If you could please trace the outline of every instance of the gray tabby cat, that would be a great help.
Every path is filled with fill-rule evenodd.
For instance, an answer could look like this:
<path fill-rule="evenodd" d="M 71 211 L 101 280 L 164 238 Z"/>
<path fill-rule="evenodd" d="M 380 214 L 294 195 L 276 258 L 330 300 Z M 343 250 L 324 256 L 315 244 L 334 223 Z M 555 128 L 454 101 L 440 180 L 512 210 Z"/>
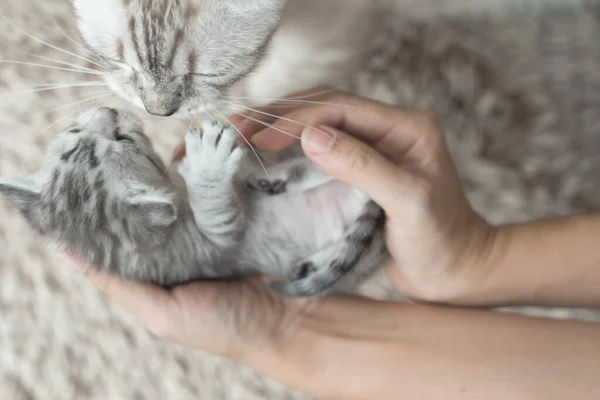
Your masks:
<path fill-rule="evenodd" d="M 286 184 L 269 185 L 259 175 L 247 173 L 254 159 L 238 146 L 236 133 L 222 123 L 204 122 L 201 129 L 186 134 L 187 155 L 178 167 L 181 176 L 167 169 L 155 152 L 138 118 L 117 109 L 100 108 L 90 110 L 79 117 L 78 122 L 57 136 L 50 145 L 42 169 L 27 181 L 16 183 L 0 182 L 0 192 L 17 207 L 39 233 L 53 239 L 87 262 L 103 270 L 130 278 L 148 280 L 168 286 L 199 279 L 232 278 L 258 273 L 267 274 L 285 279 L 272 284 L 273 289 L 292 296 L 317 296 L 333 291 L 352 291 L 387 257 L 382 235 L 383 212 L 359 191 L 332 180 L 313 166 L 308 167 L 303 158 L 292 158 L 270 170 L 273 175 L 288 176 Z"/>
<path fill-rule="evenodd" d="M 543 4 L 573 4 L 584 0 L 435 0 L 431 1 L 411 0 L 103 0 L 72 0 L 76 13 L 78 27 L 89 50 L 106 65 L 105 80 L 116 93 L 152 114 L 185 118 L 236 108 L 250 99 L 259 103 L 321 85 L 333 86 L 346 85 L 351 74 L 356 71 L 372 45 L 373 40 L 385 25 L 380 24 L 390 16 L 396 19 L 409 17 L 420 18 L 435 15 L 453 15 L 497 12 L 510 6 L 532 7 Z"/>

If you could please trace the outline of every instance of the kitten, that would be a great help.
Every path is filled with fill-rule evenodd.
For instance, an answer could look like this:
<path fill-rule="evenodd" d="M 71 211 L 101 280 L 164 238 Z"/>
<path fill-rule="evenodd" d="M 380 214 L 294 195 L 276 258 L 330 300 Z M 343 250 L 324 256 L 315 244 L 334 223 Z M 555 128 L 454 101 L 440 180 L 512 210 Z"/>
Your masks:
<path fill-rule="evenodd" d="M 353 291 L 387 258 L 382 235 L 383 212 L 361 192 L 331 179 L 303 158 L 292 158 L 270 169 L 269 175 L 286 179 L 269 184 L 260 174 L 250 173 L 254 161 L 237 143 L 237 135 L 221 122 L 204 122 L 201 130 L 186 134 L 187 155 L 179 165 L 180 176 L 174 171 L 169 171 L 154 151 L 138 118 L 119 110 L 99 107 L 79 116 L 77 123 L 58 135 L 50 144 L 42 169 L 27 180 L 19 183 L 0 182 L 0 191 L 26 218 L 39 233 L 53 239 L 96 268 L 133 279 L 149 280 L 167 287 L 197 279 L 232 278 L 260 273 L 279 277 L 283 279 L 272 284 L 272 288 L 287 295 L 305 297 L 322 295 L 332 291 Z"/>

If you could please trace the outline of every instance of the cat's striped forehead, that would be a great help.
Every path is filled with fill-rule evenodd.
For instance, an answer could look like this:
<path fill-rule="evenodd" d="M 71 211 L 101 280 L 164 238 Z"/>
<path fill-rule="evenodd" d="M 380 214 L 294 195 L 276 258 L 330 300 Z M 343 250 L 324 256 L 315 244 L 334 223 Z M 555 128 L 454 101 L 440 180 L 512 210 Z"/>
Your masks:
<path fill-rule="evenodd" d="M 168 20 L 181 17 L 185 18 L 189 18 L 195 15 L 196 8 L 202 6 L 202 1 L 170 0 L 120 0 L 125 8 L 133 7 L 133 12 L 142 12 L 146 14 L 151 14 L 154 16 Z"/>
<path fill-rule="evenodd" d="M 128 62 L 132 64 L 137 64 L 138 69 L 148 71 L 162 75 L 170 75 L 190 73 L 194 73 L 197 54 L 195 49 L 183 49 L 183 44 L 189 32 L 186 32 L 186 26 L 189 26 L 193 14 L 183 10 L 179 10 L 174 7 L 165 11 L 141 12 L 132 13 L 129 17 L 127 24 L 127 36 L 118 39 L 117 48 L 117 60 L 121 62 Z M 127 60 L 125 51 L 129 44 L 135 55 L 134 60 Z M 179 62 L 175 63 L 176 57 L 179 57 Z M 181 64 L 182 68 L 178 68 Z"/>
<path fill-rule="evenodd" d="M 252 71 L 258 64 L 279 21 L 281 11 L 287 0 L 101 0 L 74 0 L 79 30 L 91 51 L 105 61 L 107 68 L 105 77 L 110 87 L 117 93 L 154 115 L 186 117 L 222 108 L 221 98 L 232 85 Z"/>

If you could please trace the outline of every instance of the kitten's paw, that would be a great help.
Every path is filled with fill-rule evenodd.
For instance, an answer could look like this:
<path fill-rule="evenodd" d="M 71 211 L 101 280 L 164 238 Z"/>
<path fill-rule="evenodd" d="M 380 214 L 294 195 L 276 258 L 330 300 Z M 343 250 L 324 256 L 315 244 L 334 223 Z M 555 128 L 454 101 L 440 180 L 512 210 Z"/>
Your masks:
<path fill-rule="evenodd" d="M 185 137 L 186 151 L 186 156 L 182 161 L 179 167 L 179 171 L 186 181 L 227 179 L 233 178 L 238 171 L 245 151 L 238 145 L 237 138 L 237 134 L 229 127 L 220 122 L 204 121 L 200 130 L 193 130 L 187 133 Z"/>

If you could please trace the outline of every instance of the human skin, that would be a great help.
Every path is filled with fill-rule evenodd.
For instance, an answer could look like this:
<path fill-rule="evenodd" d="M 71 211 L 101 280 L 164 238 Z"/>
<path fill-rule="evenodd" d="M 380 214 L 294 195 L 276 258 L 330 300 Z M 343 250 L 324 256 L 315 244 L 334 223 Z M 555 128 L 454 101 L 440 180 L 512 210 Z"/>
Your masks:
<path fill-rule="evenodd" d="M 288 386 L 320 399 L 483 399 L 583 399 L 600 398 L 600 324 L 530 318 L 477 309 L 380 302 L 348 297 L 333 297 L 308 302 L 284 297 L 268 290 L 260 278 L 231 282 L 198 282 L 166 290 L 141 282 L 125 281 L 79 265 L 89 280 L 156 334 L 190 348 L 203 350 L 244 363 Z M 597 215 L 580 216 L 501 227 L 491 226 L 475 213 L 466 200 L 435 117 L 417 110 L 403 110 L 343 94 L 329 93 L 319 99 L 336 105 L 310 105 L 286 112 L 283 119 L 267 120 L 277 128 L 300 137 L 307 156 L 329 174 L 364 191 L 387 211 L 387 243 L 392 259 L 386 269 L 397 287 L 417 301 L 475 306 L 520 304 L 598 306 L 600 302 L 600 250 L 591 242 L 600 225 Z M 276 150 L 292 144 L 274 129 L 261 130 L 260 124 L 234 120 L 239 129 L 262 149 Z"/>
<path fill-rule="evenodd" d="M 500 226 L 491 226 L 475 213 L 465 197 L 454 166 L 445 146 L 442 131 L 433 115 L 417 110 L 403 110 L 373 101 L 338 93 L 327 93 L 311 100 L 329 104 L 307 105 L 281 114 L 281 108 L 274 107 L 251 114 L 251 118 L 272 124 L 272 129 L 237 116 L 234 120 L 243 134 L 262 151 L 279 151 L 294 144 L 306 126 L 320 127 L 308 140 L 304 134 L 306 155 L 327 173 L 364 191 L 386 210 L 388 247 L 394 260 L 387 267 L 391 277 L 399 288 L 415 299 L 440 303 L 483 306 L 521 305 L 600 308 L 600 248 L 596 244 L 600 223 L 600 214 L 579 215 Z M 335 144 L 328 153 L 322 151 L 334 135 Z M 266 117 L 265 112 L 282 118 Z M 320 137 L 322 142 L 310 149 Z"/>
<path fill-rule="evenodd" d="M 410 304 L 377 302 L 359 298 L 329 298 L 312 304 L 287 298 L 269 291 L 260 280 L 212 283 L 195 283 L 167 290 L 144 283 L 127 281 L 84 268 L 84 273 L 92 283 L 136 317 L 157 336 L 193 349 L 198 349 L 228 358 L 251 367 L 287 386 L 322 400 L 417 399 L 483 399 L 492 396 L 496 400 L 600 399 L 600 324 L 531 318 L 479 310 Z"/>

